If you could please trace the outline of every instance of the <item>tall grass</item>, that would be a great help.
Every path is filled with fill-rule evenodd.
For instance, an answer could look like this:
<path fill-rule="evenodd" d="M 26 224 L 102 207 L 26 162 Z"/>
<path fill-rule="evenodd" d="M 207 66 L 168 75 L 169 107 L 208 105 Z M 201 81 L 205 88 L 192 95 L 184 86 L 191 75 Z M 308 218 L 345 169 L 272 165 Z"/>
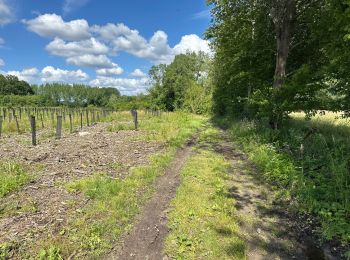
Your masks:
<path fill-rule="evenodd" d="M 278 131 L 271 130 L 262 122 L 250 122 L 246 121 L 234 122 L 225 121 L 229 125 L 232 138 L 242 144 L 249 157 L 261 169 L 261 177 L 276 187 L 281 197 L 296 204 L 296 208 L 301 211 L 311 213 L 319 218 L 322 225 L 322 233 L 325 239 L 337 238 L 345 245 L 349 244 L 350 238 L 350 127 L 345 120 L 337 119 L 332 115 L 328 114 L 324 117 L 318 117 L 311 120 L 305 120 L 302 114 L 293 114 L 291 119 Z"/>
<path fill-rule="evenodd" d="M 0 198 L 4 197 L 5 196 L 9 193 L 17 189 L 21 186 L 28 182 L 30 178 L 25 169 L 20 163 L 9 161 L 0 161 Z"/>

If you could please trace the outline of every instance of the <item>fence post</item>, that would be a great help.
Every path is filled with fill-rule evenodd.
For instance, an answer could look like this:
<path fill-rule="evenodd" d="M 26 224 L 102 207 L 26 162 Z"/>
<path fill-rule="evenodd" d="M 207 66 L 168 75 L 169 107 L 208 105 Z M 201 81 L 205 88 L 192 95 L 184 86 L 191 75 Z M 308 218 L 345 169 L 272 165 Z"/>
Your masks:
<path fill-rule="evenodd" d="M 138 128 L 138 114 L 137 110 L 134 110 L 134 108 L 131 112 L 133 117 L 135 128 L 136 131 Z"/>
<path fill-rule="evenodd" d="M 73 126 L 72 119 L 72 115 L 73 114 L 69 113 L 69 117 L 70 127 L 70 133 L 74 132 L 73 131 Z"/>
<path fill-rule="evenodd" d="M 37 145 L 36 136 L 36 124 L 35 117 L 33 114 L 30 118 L 31 129 L 32 135 L 32 145 L 35 146 Z"/>
<path fill-rule="evenodd" d="M 87 126 L 89 126 L 89 112 L 90 111 L 86 110 L 86 114 Z"/>
<path fill-rule="evenodd" d="M 3 116 L 0 116 L 0 139 L 2 136 L 2 128 L 3 120 Z"/>
<path fill-rule="evenodd" d="M 57 117 L 56 133 L 56 139 L 61 139 L 62 127 L 62 117 L 63 116 L 59 115 Z"/>
<path fill-rule="evenodd" d="M 83 114 L 84 113 L 80 112 L 80 129 L 84 128 L 83 127 Z"/>

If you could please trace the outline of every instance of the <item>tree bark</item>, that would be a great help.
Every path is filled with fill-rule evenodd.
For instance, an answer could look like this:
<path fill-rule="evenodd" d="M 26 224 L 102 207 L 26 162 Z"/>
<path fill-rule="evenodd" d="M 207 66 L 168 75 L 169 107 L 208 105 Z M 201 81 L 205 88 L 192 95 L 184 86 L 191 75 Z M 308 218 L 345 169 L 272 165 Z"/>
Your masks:
<path fill-rule="evenodd" d="M 272 14 L 275 26 L 276 34 L 277 45 L 276 58 L 276 64 L 273 87 L 278 88 L 283 86 L 286 80 L 287 70 L 287 62 L 289 53 L 292 30 L 294 24 L 294 20 L 296 15 L 296 4 L 295 0 L 276 0 L 275 9 Z"/>

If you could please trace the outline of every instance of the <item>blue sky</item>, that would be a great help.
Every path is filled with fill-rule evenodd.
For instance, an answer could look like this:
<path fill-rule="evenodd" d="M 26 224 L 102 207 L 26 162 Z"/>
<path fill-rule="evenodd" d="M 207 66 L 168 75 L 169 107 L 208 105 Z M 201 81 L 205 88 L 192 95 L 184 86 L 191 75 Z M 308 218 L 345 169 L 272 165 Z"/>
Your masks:
<path fill-rule="evenodd" d="M 147 72 L 152 65 L 162 63 L 170 63 L 175 55 L 192 51 L 202 51 L 210 53 L 209 43 L 203 39 L 203 35 L 210 22 L 209 9 L 206 5 L 205 0 L 121 0 L 117 1 L 101 0 L 0 0 L 0 73 L 5 74 L 12 74 L 33 84 L 39 84 L 50 82 L 81 83 L 104 87 L 116 87 L 124 94 L 129 95 L 145 92 L 147 88 Z"/>

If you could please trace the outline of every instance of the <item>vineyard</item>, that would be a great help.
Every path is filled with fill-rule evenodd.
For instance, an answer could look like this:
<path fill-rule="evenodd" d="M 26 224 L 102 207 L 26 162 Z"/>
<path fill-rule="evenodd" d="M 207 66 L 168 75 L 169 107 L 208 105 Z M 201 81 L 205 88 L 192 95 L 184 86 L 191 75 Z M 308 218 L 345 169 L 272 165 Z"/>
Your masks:
<path fill-rule="evenodd" d="M 0 259 L 7 258 L 23 259 L 32 256 L 47 257 L 56 253 L 67 258 L 74 253 L 78 257 L 101 255 L 107 251 L 128 227 L 151 191 L 151 183 L 165 169 L 177 148 L 190 136 L 201 123 L 201 118 L 187 114 L 160 113 L 155 111 L 123 112 L 96 110 L 78 110 L 74 111 L 47 108 L 34 110 L 22 109 L 21 118 L 18 110 L 7 112 L 3 124 L 4 131 L 0 143 L 0 177 L 2 181 L 0 187 Z M 38 123 L 38 144 L 34 147 L 30 141 L 31 131 L 29 121 L 31 115 L 44 119 Z M 57 121 L 52 119 L 52 114 L 54 119 L 62 117 L 62 137 L 58 140 L 56 135 Z M 21 128 L 18 135 L 16 127 L 16 117 Z M 71 134 L 70 118 L 72 118 L 73 130 Z M 80 119 L 84 114 L 82 130 Z"/>

